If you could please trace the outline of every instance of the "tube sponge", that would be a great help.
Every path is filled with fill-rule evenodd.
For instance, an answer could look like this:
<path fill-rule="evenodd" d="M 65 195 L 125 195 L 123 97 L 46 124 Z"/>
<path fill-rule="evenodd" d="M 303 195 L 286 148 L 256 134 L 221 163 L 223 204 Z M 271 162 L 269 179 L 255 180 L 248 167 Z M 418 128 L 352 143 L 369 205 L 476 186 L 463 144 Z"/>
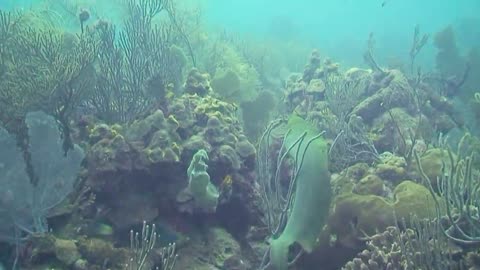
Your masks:
<path fill-rule="evenodd" d="M 202 149 L 195 153 L 187 170 L 189 181 L 187 188 L 180 193 L 177 198 L 178 201 L 187 201 L 186 196 L 193 201 L 193 210 L 199 210 L 203 212 L 211 213 L 215 212 L 218 203 L 219 193 L 216 187 L 211 183 L 209 174 L 207 172 L 208 166 L 206 163 L 209 159 L 206 151 Z"/>

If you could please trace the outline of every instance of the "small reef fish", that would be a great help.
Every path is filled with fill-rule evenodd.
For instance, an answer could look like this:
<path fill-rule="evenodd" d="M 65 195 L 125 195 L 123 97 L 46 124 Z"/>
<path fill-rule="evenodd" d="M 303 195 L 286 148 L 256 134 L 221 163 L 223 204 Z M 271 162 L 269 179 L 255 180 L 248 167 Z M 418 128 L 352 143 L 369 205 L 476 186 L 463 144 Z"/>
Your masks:
<path fill-rule="evenodd" d="M 109 237 L 113 235 L 114 231 L 113 227 L 105 223 L 99 222 L 93 222 L 89 224 L 84 228 L 83 229 L 86 234 L 99 237 Z"/>
<path fill-rule="evenodd" d="M 223 186 L 228 187 L 232 185 L 233 181 L 233 180 L 232 176 L 228 174 L 228 175 L 225 176 L 221 184 L 221 186 Z"/>
<path fill-rule="evenodd" d="M 229 174 L 227 174 L 223 179 L 220 185 L 220 191 L 222 199 L 222 201 L 228 201 L 232 193 L 233 189 L 232 184 L 233 186 L 233 177 Z"/>

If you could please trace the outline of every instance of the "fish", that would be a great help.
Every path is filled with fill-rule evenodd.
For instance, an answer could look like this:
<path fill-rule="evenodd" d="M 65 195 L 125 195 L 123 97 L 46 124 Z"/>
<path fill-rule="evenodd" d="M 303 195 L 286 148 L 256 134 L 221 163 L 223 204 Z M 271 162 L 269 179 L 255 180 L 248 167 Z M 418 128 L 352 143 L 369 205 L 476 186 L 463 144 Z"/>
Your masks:
<path fill-rule="evenodd" d="M 114 231 L 113 227 L 108 224 L 101 222 L 92 222 L 88 224 L 85 227 L 81 228 L 82 232 L 86 233 L 88 235 L 100 237 L 108 237 L 113 236 L 114 232 Z"/>
<path fill-rule="evenodd" d="M 384 5 L 386 5 L 388 1 L 383 1 L 381 5 L 382 8 L 386 6 Z"/>

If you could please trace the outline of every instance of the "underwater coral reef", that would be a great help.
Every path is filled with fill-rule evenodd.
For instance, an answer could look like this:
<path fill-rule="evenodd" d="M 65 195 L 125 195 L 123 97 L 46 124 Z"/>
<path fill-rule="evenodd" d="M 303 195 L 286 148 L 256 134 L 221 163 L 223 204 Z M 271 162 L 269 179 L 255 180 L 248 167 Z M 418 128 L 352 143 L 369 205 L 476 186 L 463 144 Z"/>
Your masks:
<path fill-rule="evenodd" d="M 201 270 L 432 269 L 480 269 L 480 81 L 480 47 L 469 49 L 458 42 L 452 25 L 431 34 L 423 34 L 418 24 L 413 30 L 407 59 L 392 65 L 377 56 L 375 34 L 365 37 L 364 66 L 349 66 L 330 58 L 317 48 L 277 41 L 282 25 L 275 25 L 276 39 L 265 40 L 214 29 L 205 23 L 200 10 L 173 0 L 136 0 L 114 1 L 106 6 L 122 18 L 106 19 L 96 1 L 42 1 L 27 9 L 0 9 L 0 269 L 148 270 Z M 434 50 L 434 67 L 424 70 L 420 57 L 425 50 Z M 292 21 L 278 17 L 276 23 L 287 23 L 290 38 L 297 38 Z"/>

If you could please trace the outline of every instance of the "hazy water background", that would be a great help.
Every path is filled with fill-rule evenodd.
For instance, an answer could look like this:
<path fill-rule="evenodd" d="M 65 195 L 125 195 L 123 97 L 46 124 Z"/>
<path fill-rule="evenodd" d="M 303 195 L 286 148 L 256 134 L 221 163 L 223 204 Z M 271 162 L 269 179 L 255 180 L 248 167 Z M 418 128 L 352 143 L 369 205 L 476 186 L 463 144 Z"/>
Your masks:
<path fill-rule="evenodd" d="M 408 54 L 415 25 L 420 25 L 422 33 L 434 34 L 449 25 L 454 25 L 459 47 L 469 48 L 480 43 L 480 1 L 476 0 L 368 0 L 175 0 L 186 5 L 198 5 L 202 7 L 204 18 L 211 27 L 217 30 L 240 33 L 267 39 L 274 39 L 278 42 L 296 42 L 320 49 L 323 55 L 327 55 L 344 66 L 359 65 L 363 63 L 362 57 L 369 34 L 373 31 L 376 41 L 375 54 L 379 60 L 385 62 L 395 58 L 408 60 Z M 99 14 L 114 21 L 118 20 L 122 17 L 118 4 L 122 0 L 78 0 L 90 9 L 93 5 Z M 0 9 L 24 8 L 41 4 L 45 0 L 0 0 Z M 418 57 L 418 62 L 427 68 L 433 65 L 435 51 L 431 41 Z"/>
<path fill-rule="evenodd" d="M 289 32 L 290 38 L 307 41 L 320 48 L 329 56 L 342 62 L 361 63 L 366 41 L 370 32 L 374 33 L 376 41 L 376 52 L 380 58 L 396 56 L 406 59 L 411 42 L 413 30 L 416 24 L 420 25 L 422 32 L 435 33 L 451 23 L 458 29 L 457 34 L 461 45 L 468 47 L 480 41 L 480 1 L 470 0 L 457 1 L 453 0 L 391 0 L 382 5 L 386 1 L 370 0 L 299 0 L 295 1 L 281 0 L 235 0 L 229 1 L 209 0 L 207 17 L 212 23 L 240 31 L 261 34 L 266 33 L 277 34 L 281 25 L 271 25 L 276 21 L 284 21 L 285 25 L 291 24 L 291 28 L 284 31 Z M 430 52 L 430 57 L 435 52 Z"/>

